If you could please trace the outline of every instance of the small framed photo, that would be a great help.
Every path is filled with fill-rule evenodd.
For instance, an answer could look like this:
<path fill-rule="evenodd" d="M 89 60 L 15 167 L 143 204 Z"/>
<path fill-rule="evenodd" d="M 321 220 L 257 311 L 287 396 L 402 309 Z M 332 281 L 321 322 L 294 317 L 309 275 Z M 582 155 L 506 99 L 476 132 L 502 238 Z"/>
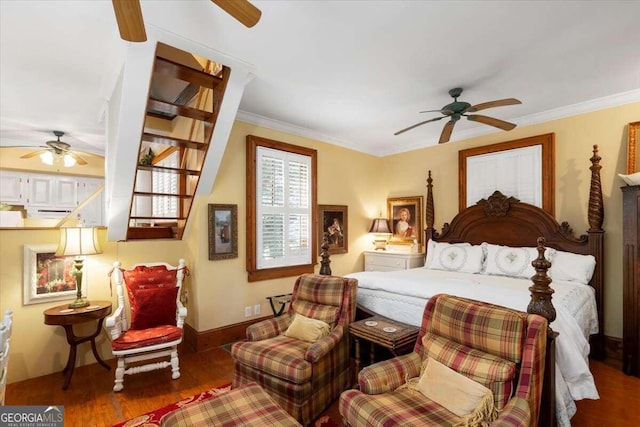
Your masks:
<path fill-rule="evenodd" d="M 322 242 L 325 231 L 328 237 L 329 246 L 328 253 L 331 254 L 348 253 L 348 206 L 344 205 L 318 205 L 318 242 Z"/>
<path fill-rule="evenodd" d="M 57 244 L 35 244 L 33 245 L 24 245 L 23 293 L 23 302 L 26 305 L 64 300 L 71 300 L 76 298 L 76 282 L 74 256 L 56 256 L 55 252 L 57 248 Z"/>
<path fill-rule="evenodd" d="M 208 204 L 208 229 L 209 251 L 209 260 L 218 260 L 236 258 L 238 257 L 238 240 L 237 217 L 237 205 L 233 204 Z"/>
<path fill-rule="evenodd" d="M 387 199 L 388 215 L 389 222 L 392 227 L 392 236 L 389 243 L 400 244 L 412 244 L 416 239 L 420 245 L 423 243 L 422 209 L 423 201 L 423 196 L 414 196 L 416 197 L 394 198 Z"/>

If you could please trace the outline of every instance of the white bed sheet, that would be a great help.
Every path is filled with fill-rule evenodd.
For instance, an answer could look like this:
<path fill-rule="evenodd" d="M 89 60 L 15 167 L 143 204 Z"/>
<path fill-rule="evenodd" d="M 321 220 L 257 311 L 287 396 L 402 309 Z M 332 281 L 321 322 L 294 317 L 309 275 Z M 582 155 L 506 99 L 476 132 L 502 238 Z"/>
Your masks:
<path fill-rule="evenodd" d="M 529 287 L 533 284 L 530 280 L 488 275 L 451 272 L 421 268 L 400 271 L 351 273 L 346 276 L 358 279 L 359 286 L 357 300 L 359 305 L 378 314 L 409 324 L 420 326 L 426 301 L 435 294 L 446 293 L 497 304 L 526 312 L 530 299 Z M 570 418 L 576 413 L 575 400 L 599 398 L 588 363 L 589 345 L 588 336 L 598 332 L 598 320 L 594 289 L 586 285 L 561 281 L 550 284 L 554 291 L 553 302 L 557 315 L 550 327 L 560 335 L 556 341 L 556 415 L 560 426 L 570 426 Z"/>

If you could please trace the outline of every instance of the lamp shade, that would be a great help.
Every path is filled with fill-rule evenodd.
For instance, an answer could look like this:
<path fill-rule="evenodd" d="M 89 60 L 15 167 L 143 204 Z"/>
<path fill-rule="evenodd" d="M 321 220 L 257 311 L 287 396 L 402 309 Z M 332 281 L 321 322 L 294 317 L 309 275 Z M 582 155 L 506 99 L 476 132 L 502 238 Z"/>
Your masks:
<path fill-rule="evenodd" d="M 60 239 L 58 247 L 55 254 L 59 256 L 68 256 L 89 255 L 102 253 L 97 234 L 97 229 L 92 227 L 62 227 L 60 230 Z"/>
<path fill-rule="evenodd" d="M 384 218 L 377 218 L 375 219 L 374 219 L 370 229 L 368 233 L 385 234 L 391 234 L 391 231 L 388 220 Z"/>

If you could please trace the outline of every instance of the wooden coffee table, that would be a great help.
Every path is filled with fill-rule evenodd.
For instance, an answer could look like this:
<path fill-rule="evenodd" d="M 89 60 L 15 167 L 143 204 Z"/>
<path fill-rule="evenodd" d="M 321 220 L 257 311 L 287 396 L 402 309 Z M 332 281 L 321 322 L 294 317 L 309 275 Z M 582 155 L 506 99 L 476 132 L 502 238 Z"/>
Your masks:
<path fill-rule="evenodd" d="M 380 316 L 374 316 L 354 322 L 349 325 L 349 332 L 355 343 L 354 353 L 355 361 L 355 373 L 356 379 L 361 367 L 361 340 L 369 341 L 370 362 L 374 364 L 375 358 L 375 347 L 376 345 L 386 348 L 395 356 L 409 353 L 414 347 L 417 337 L 419 331 L 418 327 L 402 323 Z"/>

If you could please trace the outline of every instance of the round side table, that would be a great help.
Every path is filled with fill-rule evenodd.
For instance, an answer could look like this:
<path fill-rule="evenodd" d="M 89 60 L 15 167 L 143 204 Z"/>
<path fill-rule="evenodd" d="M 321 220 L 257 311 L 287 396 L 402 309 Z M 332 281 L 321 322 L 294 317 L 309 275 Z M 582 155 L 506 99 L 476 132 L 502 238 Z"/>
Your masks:
<path fill-rule="evenodd" d="M 75 366 L 77 345 L 89 341 L 91 344 L 92 352 L 98 363 L 110 371 L 110 366 L 102 360 L 97 351 L 95 339 L 101 332 L 104 318 L 110 314 L 112 310 L 112 305 L 110 301 L 93 301 L 89 306 L 75 309 L 70 309 L 68 304 L 58 306 L 44 310 L 44 323 L 47 325 L 57 325 L 61 326 L 65 329 L 67 341 L 70 347 L 69 357 L 66 365 L 62 372 L 66 375 L 62 388 L 64 391 L 68 388 Z M 73 325 L 98 320 L 96 331 L 91 335 L 79 337 L 74 334 Z"/>

